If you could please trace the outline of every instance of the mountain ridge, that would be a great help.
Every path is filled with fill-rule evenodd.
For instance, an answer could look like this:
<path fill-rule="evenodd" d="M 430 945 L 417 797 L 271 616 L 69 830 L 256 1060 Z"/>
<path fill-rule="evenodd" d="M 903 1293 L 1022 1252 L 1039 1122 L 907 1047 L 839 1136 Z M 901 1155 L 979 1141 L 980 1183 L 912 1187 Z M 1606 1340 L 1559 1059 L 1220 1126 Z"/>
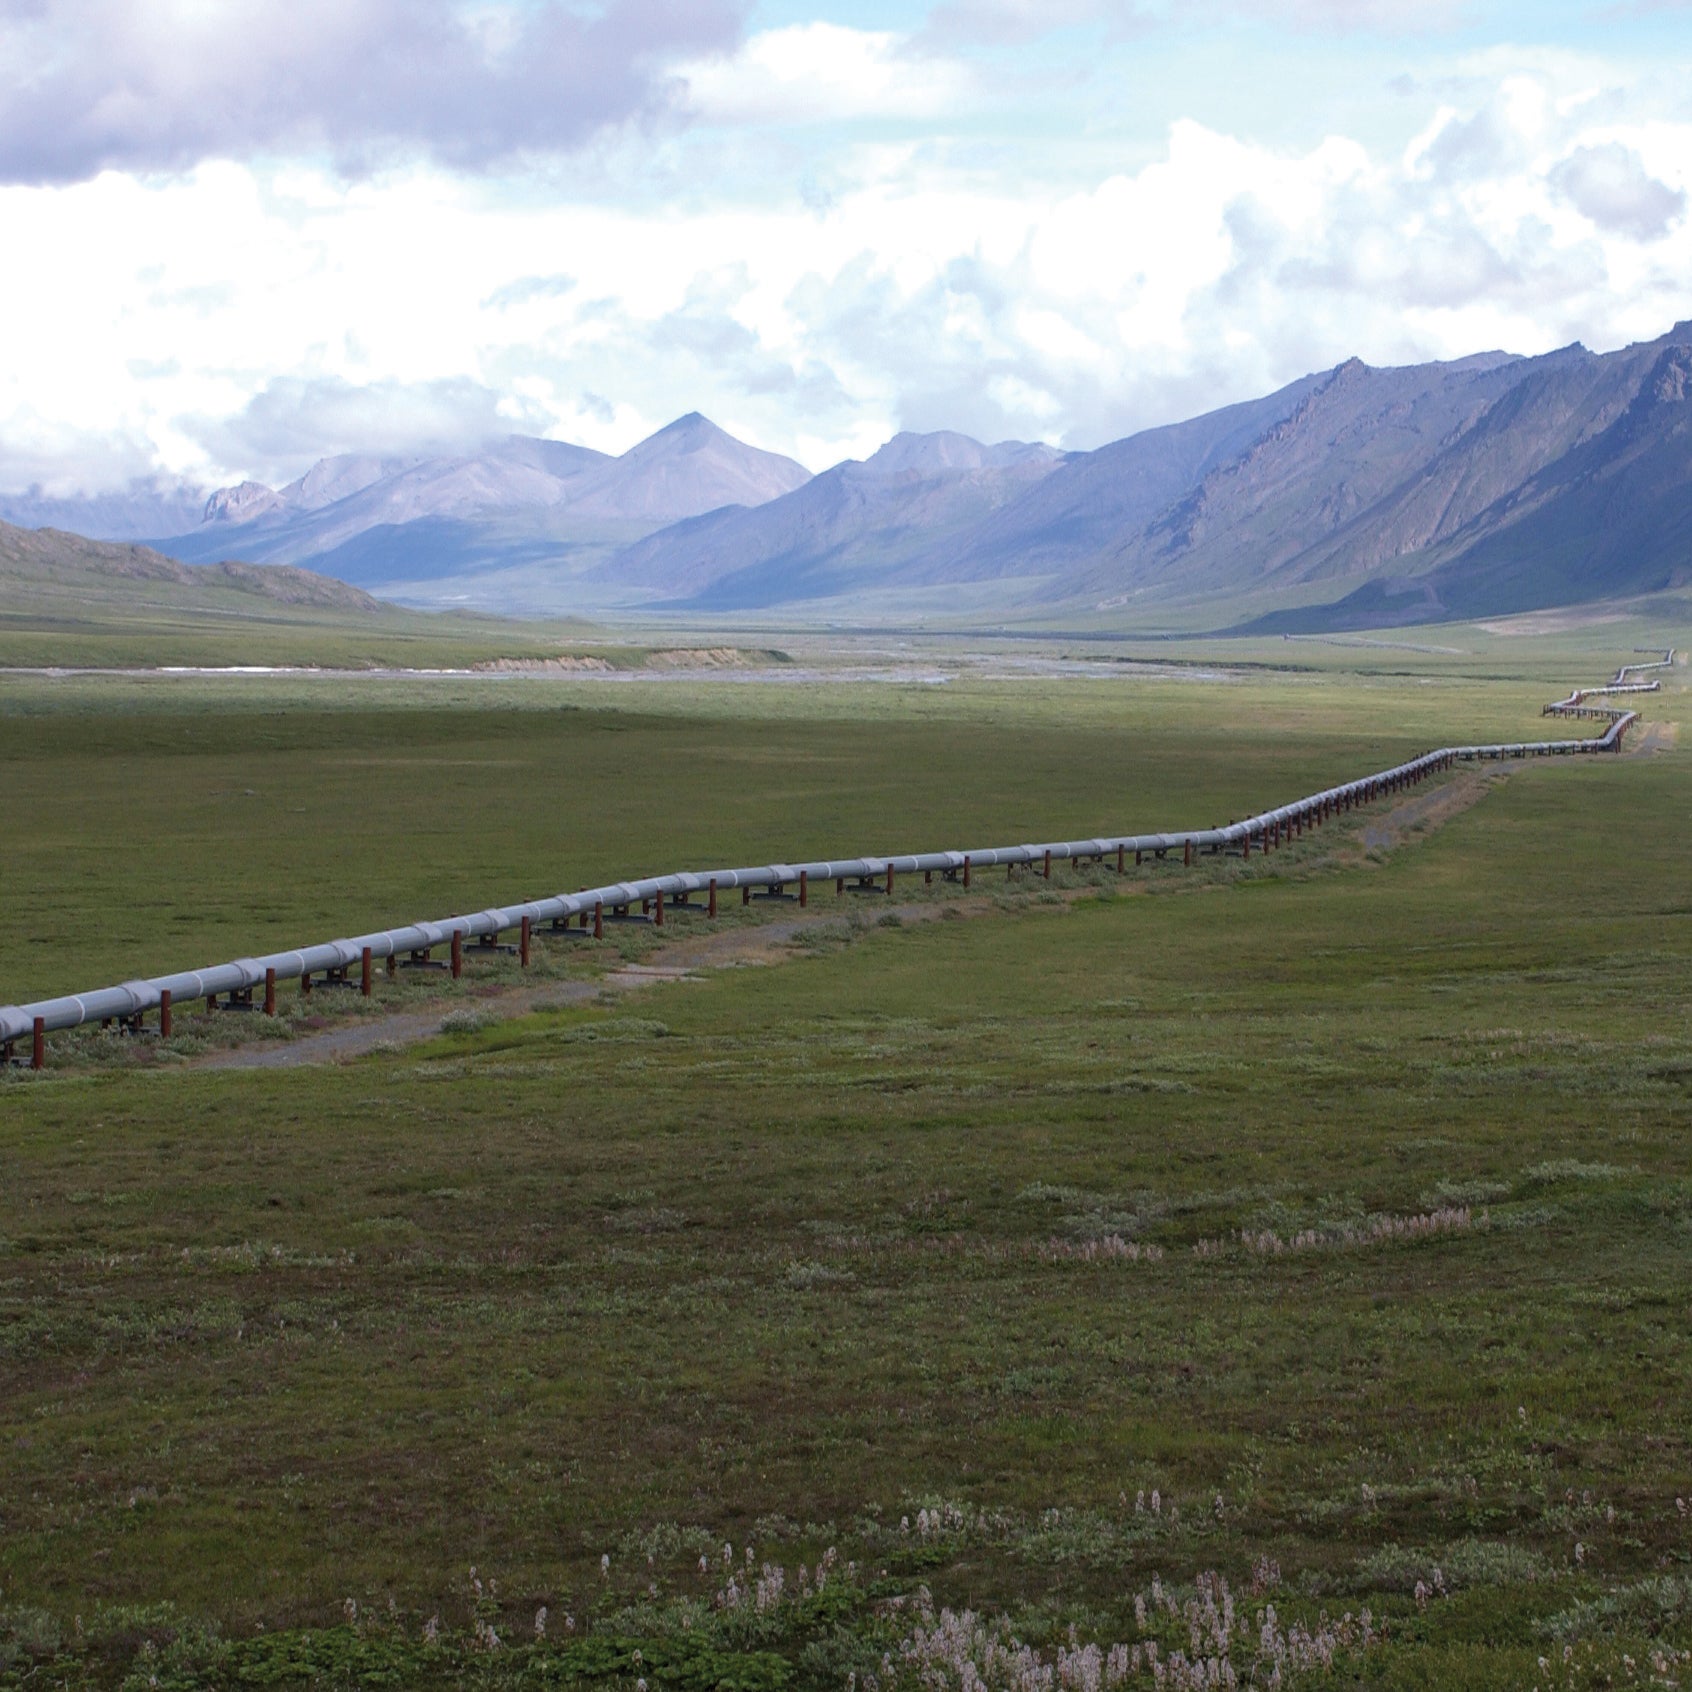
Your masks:
<path fill-rule="evenodd" d="M 502 610 L 722 613 L 772 610 L 853 620 L 943 612 L 948 601 L 1001 616 L 1107 615 L 1151 626 L 1302 630 L 1524 610 L 1692 586 L 1692 323 L 1681 321 L 1657 339 L 1598 354 L 1577 342 L 1532 358 L 1491 351 L 1443 362 L 1377 368 L 1353 357 L 1261 396 L 1076 453 L 1016 440 L 989 445 L 954 431 L 900 432 L 873 453 L 812 474 L 792 460 L 747 445 L 692 411 L 616 457 L 564 443 L 514 435 L 457 458 L 328 457 L 279 490 L 248 483 L 210 495 L 196 529 L 157 544 L 179 558 L 300 562 L 403 601 Z"/>

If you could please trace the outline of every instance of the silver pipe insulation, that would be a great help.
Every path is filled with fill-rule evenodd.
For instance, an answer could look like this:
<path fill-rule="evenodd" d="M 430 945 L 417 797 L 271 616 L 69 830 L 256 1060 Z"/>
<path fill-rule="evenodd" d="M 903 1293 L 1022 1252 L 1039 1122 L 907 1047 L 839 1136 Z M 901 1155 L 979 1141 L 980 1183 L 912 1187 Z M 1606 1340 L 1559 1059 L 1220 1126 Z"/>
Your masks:
<path fill-rule="evenodd" d="M 1628 678 L 1645 671 L 1672 667 L 1675 655 L 1674 649 L 1669 648 L 1660 660 L 1621 665 L 1609 685 L 1572 690 L 1567 698 L 1547 705 L 1542 710 L 1542 715 L 1567 715 L 1585 717 L 1614 717 L 1617 712 L 1581 709 L 1587 699 L 1599 697 L 1653 693 L 1662 690 L 1660 681 L 1635 681 Z"/>
<path fill-rule="evenodd" d="M 174 1006 L 329 971 L 361 966 L 367 949 L 373 960 L 399 959 L 467 939 L 491 941 L 522 926 L 555 923 L 652 901 L 746 888 L 778 893 L 803 881 L 876 880 L 891 874 L 954 873 L 983 868 L 1103 858 L 1116 853 L 1198 855 L 1267 847 L 1268 839 L 1407 786 L 1456 762 L 1616 752 L 1639 715 L 1627 710 L 1603 712 L 1613 720 L 1603 734 L 1594 738 L 1446 747 L 1222 827 L 980 848 L 669 873 L 390 929 L 22 1005 L 0 1006 L 0 1045 L 93 1022 L 131 1018 L 159 1008 L 167 991 Z M 1624 670 L 1665 666 L 1673 661 L 1672 648 L 1658 666 L 1624 666 Z"/>

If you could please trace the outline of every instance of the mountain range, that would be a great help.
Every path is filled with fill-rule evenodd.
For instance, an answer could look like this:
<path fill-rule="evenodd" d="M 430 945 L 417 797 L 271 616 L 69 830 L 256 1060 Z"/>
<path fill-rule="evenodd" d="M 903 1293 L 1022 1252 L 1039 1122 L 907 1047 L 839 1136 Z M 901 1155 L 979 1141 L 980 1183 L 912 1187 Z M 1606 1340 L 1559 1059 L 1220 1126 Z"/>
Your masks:
<path fill-rule="evenodd" d="M 863 621 L 927 614 L 1099 620 L 1146 626 L 1314 630 L 1431 621 L 1646 594 L 1692 584 L 1692 325 L 1606 355 L 1576 345 L 1534 358 L 1487 352 L 1457 361 L 1380 369 L 1352 359 L 1263 397 L 1077 453 L 1017 441 L 988 446 L 957 433 L 900 434 L 870 457 L 812 475 L 792 460 L 748 446 L 692 413 L 617 458 L 560 442 L 514 437 L 462 458 L 330 457 L 281 490 L 250 483 L 211 494 L 193 528 L 154 539 L 172 557 L 299 563 L 394 599 L 505 610 L 763 612 Z"/>

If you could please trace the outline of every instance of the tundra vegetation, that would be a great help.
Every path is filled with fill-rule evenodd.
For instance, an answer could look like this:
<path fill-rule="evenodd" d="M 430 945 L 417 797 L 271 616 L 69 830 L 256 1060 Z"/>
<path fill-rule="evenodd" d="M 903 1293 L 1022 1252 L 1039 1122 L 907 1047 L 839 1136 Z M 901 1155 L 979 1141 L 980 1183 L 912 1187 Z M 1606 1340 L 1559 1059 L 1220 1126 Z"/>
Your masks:
<path fill-rule="evenodd" d="M 1692 1682 L 1692 1172 L 1692 868 L 1682 670 L 1645 709 L 1658 730 L 1632 754 L 1476 775 L 1343 819 L 1267 859 L 938 886 L 818 906 L 765 966 L 573 999 L 658 937 L 543 946 L 523 997 L 514 960 L 473 961 L 465 983 L 402 977 L 365 1007 L 321 993 L 274 1023 L 183 1013 L 169 1047 L 90 1032 L 55 1042 L 48 1070 L 0 1078 L 0 1686 L 576 1686 L 631 1692 L 1080 1692 L 1159 1686 L 1575 1687 Z M 651 869 L 1216 822 L 1447 741 L 1536 734 L 1540 703 L 1679 628 L 1624 624 L 1537 638 L 1440 631 L 1452 654 L 1291 643 L 1203 651 L 1200 666 L 793 687 L 766 681 L 0 679 L 5 898 L 0 990 L 9 1001 Z M 426 1008 L 440 1032 L 331 1066 L 219 1068 L 216 1047 Z"/>

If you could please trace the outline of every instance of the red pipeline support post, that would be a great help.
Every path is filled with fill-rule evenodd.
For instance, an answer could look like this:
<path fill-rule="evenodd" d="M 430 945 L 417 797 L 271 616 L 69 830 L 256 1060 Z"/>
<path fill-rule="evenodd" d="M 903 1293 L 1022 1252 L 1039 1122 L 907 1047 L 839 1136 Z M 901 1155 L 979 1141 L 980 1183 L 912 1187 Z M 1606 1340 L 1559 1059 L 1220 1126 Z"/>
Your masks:
<path fill-rule="evenodd" d="M 932 885 L 932 870 L 924 870 L 924 885 Z"/>
<path fill-rule="evenodd" d="M 971 885 L 971 859 L 967 854 L 963 861 L 963 886 L 967 891 Z"/>
<path fill-rule="evenodd" d="M 603 923 L 603 901 L 596 901 L 593 912 L 593 935 L 596 940 L 602 940 L 604 936 Z"/>
<path fill-rule="evenodd" d="M 1248 859 L 1251 855 L 1251 838 L 1249 829 L 1247 833 L 1242 839 L 1242 859 Z"/>
<path fill-rule="evenodd" d="M 362 949 L 360 988 L 362 996 L 369 998 L 373 990 L 372 971 L 373 955 L 371 947 L 367 946 Z"/>
<path fill-rule="evenodd" d="M 37 1017 L 33 1019 L 31 1068 L 35 1070 L 42 1070 L 45 1065 L 45 1027 L 44 1018 Z"/>
<path fill-rule="evenodd" d="M 654 919 L 655 926 L 660 927 L 664 926 L 664 897 L 662 889 L 657 891 L 655 902 Z"/>
<path fill-rule="evenodd" d="M 387 977 L 391 981 L 397 977 L 398 961 L 397 956 L 391 951 L 385 960 Z"/>
<path fill-rule="evenodd" d="M 1189 838 L 1184 843 L 1184 853 L 1183 862 L 1185 867 L 1191 867 L 1193 860 L 1193 841 Z"/>
<path fill-rule="evenodd" d="M 452 935 L 451 946 L 451 975 L 454 980 L 461 979 L 463 968 L 462 935 L 460 931 L 455 930 Z"/>
<path fill-rule="evenodd" d="M 301 978 L 301 984 L 300 988 L 302 996 L 310 996 L 312 989 L 312 984 L 310 972 L 303 972 Z"/>
<path fill-rule="evenodd" d="M 891 864 L 889 864 L 886 871 L 886 877 L 885 890 L 887 895 L 892 895 L 894 888 L 894 870 Z"/>
<path fill-rule="evenodd" d="M 749 906 L 751 899 L 751 889 L 750 884 L 745 884 L 741 886 L 742 896 L 742 901 L 743 907 Z"/>
<path fill-rule="evenodd" d="M 276 1016 L 276 973 L 274 967 L 267 967 L 265 976 L 264 991 L 264 1014 L 270 1017 Z"/>
<path fill-rule="evenodd" d="M 172 995 L 170 989 L 161 990 L 159 1007 L 160 1021 L 160 1039 L 168 1039 L 172 1037 L 173 1020 L 172 1007 Z"/>
<path fill-rule="evenodd" d="M 799 904 L 803 908 L 808 906 L 808 871 L 801 869 L 799 879 Z"/>
<path fill-rule="evenodd" d="M 709 892 L 708 915 L 709 919 L 715 919 L 718 914 L 717 891 L 717 882 L 714 878 L 709 881 Z"/>
<path fill-rule="evenodd" d="M 521 919 L 520 932 L 520 966 L 527 969 L 530 964 L 531 952 L 532 922 L 530 916 L 526 915 Z"/>
<path fill-rule="evenodd" d="M 1119 875 L 1125 874 L 1125 846 L 1119 844 L 1117 851 L 1117 856 L 1116 873 Z"/>
<path fill-rule="evenodd" d="M 1044 851 L 1043 874 L 1045 879 L 1049 880 L 1051 876 L 1051 867 L 1052 861 L 1050 849 Z"/>

